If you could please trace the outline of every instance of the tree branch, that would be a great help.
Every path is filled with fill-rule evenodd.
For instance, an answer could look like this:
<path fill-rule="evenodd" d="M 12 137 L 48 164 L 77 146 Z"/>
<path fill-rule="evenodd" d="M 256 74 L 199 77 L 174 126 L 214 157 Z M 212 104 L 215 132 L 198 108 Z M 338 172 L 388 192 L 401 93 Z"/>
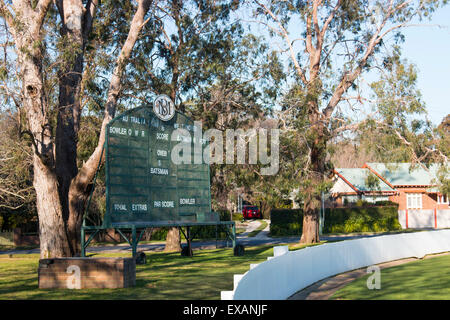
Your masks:
<path fill-rule="evenodd" d="M 304 70 L 301 67 L 298 61 L 295 56 L 295 53 L 293 48 L 292 43 L 286 30 L 278 19 L 270 9 L 266 6 L 258 1 L 256 1 L 257 4 L 265 10 L 266 14 L 270 16 L 278 25 L 281 32 L 281 33 L 285 39 L 285 41 L 289 48 L 291 60 L 293 61 L 294 65 L 299 76 L 303 83 L 306 84 L 308 83 L 307 79 L 306 79 Z"/>
<path fill-rule="evenodd" d="M 75 178 L 71 185 L 71 189 L 84 189 L 92 180 L 99 162 L 104 160 L 104 154 L 102 151 L 104 146 L 106 133 L 106 126 L 115 114 L 117 101 L 120 93 L 120 86 L 124 70 L 130 57 L 134 46 L 144 25 L 144 18 L 148 11 L 153 1 L 151 0 L 140 0 L 138 4 L 138 8 L 131 22 L 130 29 L 126 40 L 116 61 L 116 66 L 112 74 L 106 103 L 104 109 L 105 113 L 97 146 L 90 158 L 86 161 Z M 102 158 L 99 157 L 103 154 Z"/>

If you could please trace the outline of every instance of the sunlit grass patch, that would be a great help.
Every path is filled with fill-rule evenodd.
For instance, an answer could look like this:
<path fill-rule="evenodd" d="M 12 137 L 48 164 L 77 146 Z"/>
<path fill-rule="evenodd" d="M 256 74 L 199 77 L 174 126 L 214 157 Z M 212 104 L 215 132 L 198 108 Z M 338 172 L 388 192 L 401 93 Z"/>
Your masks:
<path fill-rule="evenodd" d="M 182 257 L 179 253 L 147 252 L 147 265 L 136 265 L 136 286 L 132 288 L 116 289 L 51 290 L 38 289 L 38 279 L 37 275 L 39 255 L 35 254 L 23 255 L 0 255 L 0 299 L 149 299 L 153 300 L 164 299 L 220 299 L 220 290 L 232 290 L 233 284 L 233 275 L 248 271 L 250 263 L 256 263 L 264 261 L 273 254 L 272 246 L 246 247 L 244 256 L 233 256 L 233 249 L 195 250 L 193 257 Z M 120 257 L 129 256 L 129 254 L 119 253 L 111 253 L 109 254 L 91 254 L 90 257 Z"/>
<path fill-rule="evenodd" d="M 367 287 L 367 280 L 370 274 L 367 275 L 354 281 L 347 286 L 337 291 L 332 297 L 332 299 L 365 300 L 381 299 L 390 300 L 432 300 L 436 299 L 443 300 L 450 300 L 450 255 L 445 255 L 428 259 L 420 260 L 381 270 L 381 289 L 377 290 L 369 290 Z"/>

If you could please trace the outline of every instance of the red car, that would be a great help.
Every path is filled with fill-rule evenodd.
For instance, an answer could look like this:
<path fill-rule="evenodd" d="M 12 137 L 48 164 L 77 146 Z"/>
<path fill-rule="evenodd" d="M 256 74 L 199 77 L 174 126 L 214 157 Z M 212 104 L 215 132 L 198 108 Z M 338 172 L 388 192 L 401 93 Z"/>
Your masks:
<path fill-rule="evenodd" d="M 262 218 L 261 212 L 257 206 L 245 206 L 243 209 L 242 214 L 243 212 L 243 218 L 245 219 Z"/>

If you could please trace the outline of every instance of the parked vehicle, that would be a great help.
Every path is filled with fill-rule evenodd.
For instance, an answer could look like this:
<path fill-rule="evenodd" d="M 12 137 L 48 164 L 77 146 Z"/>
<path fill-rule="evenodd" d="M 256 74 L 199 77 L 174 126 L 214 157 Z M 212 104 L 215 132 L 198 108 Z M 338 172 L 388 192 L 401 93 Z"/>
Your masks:
<path fill-rule="evenodd" d="M 262 215 L 258 207 L 256 206 L 244 206 L 243 209 L 242 214 L 243 212 L 243 218 L 246 219 L 262 219 Z"/>

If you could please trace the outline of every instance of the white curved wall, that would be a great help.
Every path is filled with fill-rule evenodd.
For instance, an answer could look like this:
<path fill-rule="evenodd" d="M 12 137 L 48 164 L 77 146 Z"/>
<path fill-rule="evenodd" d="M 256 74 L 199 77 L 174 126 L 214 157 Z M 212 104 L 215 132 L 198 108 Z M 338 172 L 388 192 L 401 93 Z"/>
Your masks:
<path fill-rule="evenodd" d="M 450 209 L 436 210 L 421 210 L 416 210 L 408 209 L 408 228 L 435 228 L 435 227 L 440 229 L 445 228 L 450 228 Z M 398 210 L 398 220 L 403 229 L 406 229 L 406 210 Z"/>
<path fill-rule="evenodd" d="M 240 300 L 244 299 L 253 300 L 265 299 L 270 300 L 285 299 L 300 290 L 322 279 L 341 273 L 364 267 L 389 261 L 412 257 L 421 258 L 428 254 L 438 253 L 450 251 L 450 230 L 437 230 L 393 235 L 389 235 L 336 242 L 285 253 L 254 266 L 242 276 L 235 277 L 235 291 L 222 292 L 222 299 L 231 299 Z"/>

